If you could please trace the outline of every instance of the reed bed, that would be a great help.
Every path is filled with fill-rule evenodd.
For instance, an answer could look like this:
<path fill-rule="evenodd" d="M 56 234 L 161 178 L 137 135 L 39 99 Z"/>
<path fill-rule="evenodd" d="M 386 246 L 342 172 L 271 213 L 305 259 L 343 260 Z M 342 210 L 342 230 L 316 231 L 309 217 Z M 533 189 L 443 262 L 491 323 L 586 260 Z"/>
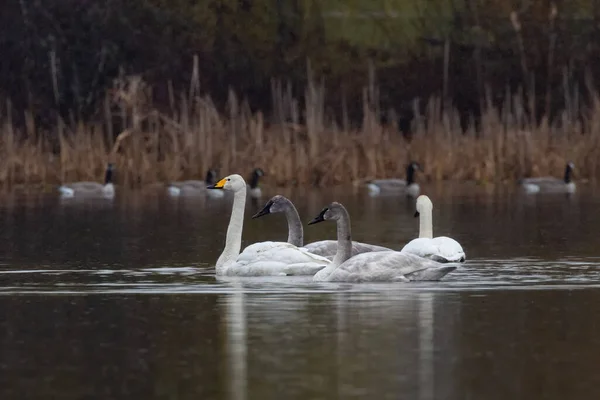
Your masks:
<path fill-rule="evenodd" d="M 511 181 L 521 176 L 561 175 L 567 160 L 576 162 L 577 179 L 596 180 L 599 172 L 598 151 L 600 144 L 600 101 L 595 94 L 584 114 L 575 98 L 566 98 L 565 103 L 569 105 L 551 125 L 545 120 L 538 124 L 527 116 L 524 95 L 507 95 L 502 107 L 495 107 L 486 99 L 479 129 L 462 130 L 457 113 L 439 99 L 431 99 L 423 110 L 416 109 L 411 138 L 405 138 L 394 125 L 379 123 L 382 112 L 378 107 L 378 89 L 372 81 L 363 91 L 362 123 L 354 127 L 346 113 L 338 122 L 325 110 L 325 89 L 321 81 L 311 78 L 301 99 L 293 96 L 290 86 L 274 80 L 272 84 L 273 112 L 267 118 L 263 112 L 254 112 L 231 91 L 226 112 L 220 113 L 209 97 L 200 93 L 196 70 L 188 90 L 178 95 L 170 88 L 170 106 L 166 111 L 153 106 L 151 89 L 138 77 L 121 78 L 107 94 L 101 118 L 90 122 L 56 119 L 56 126 L 50 130 L 37 129 L 33 113 L 25 111 L 25 128 L 17 128 L 11 119 L 12 112 L 9 101 L 0 117 L 0 183 L 5 187 L 21 184 L 51 185 L 74 180 L 101 180 L 107 162 L 116 163 L 116 184 L 133 188 L 179 179 L 202 178 L 209 167 L 218 168 L 220 175 L 237 172 L 246 175 L 257 166 L 265 169 L 267 183 L 276 186 L 334 185 L 354 183 L 373 178 L 403 177 L 406 163 L 411 159 L 419 162 L 426 168 L 419 180 L 473 180 L 481 183 Z"/>

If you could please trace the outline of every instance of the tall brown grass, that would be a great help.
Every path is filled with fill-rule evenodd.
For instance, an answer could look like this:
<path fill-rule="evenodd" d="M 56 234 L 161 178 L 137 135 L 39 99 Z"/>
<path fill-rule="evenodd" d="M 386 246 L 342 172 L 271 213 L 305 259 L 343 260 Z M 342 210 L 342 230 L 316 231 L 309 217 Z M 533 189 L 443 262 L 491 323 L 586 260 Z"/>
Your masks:
<path fill-rule="evenodd" d="M 356 182 L 365 179 L 403 176 L 406 163 L 413 159 L 425 165 L 423 180 L 473 180 L 484 182 L 513 180 L 521 176 L 552 175 L 561 176 L 566 160 L 573 160 L 577 166 L 577 178 L 595 180 L 599 172 L 598 151 L 600 144 L 600 99 L 595 93 L 583 119 L 577 95 L 565 87 L 565 109 L 552 125 L 545 120 L 538 124 L 528 117 L 523 95 L 507 95 L 501 108 L 494 107 L 487 98 L 478 133 L 472 128 L 463 133 L 456 111 L 444 109 L 442 99 L 431 99 L 423 111 L 417 109 L 411 137 L 407 139 L 393 126 L 380 124 L 379 91 L 373 79 L 363 92 L 362 124 L 357 128 L 352 126 L 346 111 L 338 124 L 326 111 L 324 85 L 312 76 L 305 90 L 303 101 L 293 96 L 290 86 L 274 80 L 272 84 L 273 115 L 268 122 L 263 112 L 254 112 L 234 93 L 230 92 L 226 113 L 219 113 L 209 97 L 200 94 L 197 69 L 192 77 L 189 89 L 178 95 L 170 85 L 170 109 L 162 112 L 152 104 L 152 90 L 138 77 L 121 78 L 107 95 L 101 121 L 89 122 L 57 119 L 54 130 L 45 131 L 36 127 L 34 115 L 25 110 L 25 128 L 19 130 L 11 120 L 10 101 L 1 116 L 0 158 L 0 182 L 6 186 L 18 184 L 49 184 L 77 180 L 101 180 L 107 161 L 116 163 L 118 184 L 128 187 L 137 187 L 164 181 L 202 177 L 208 168 L 217 167 L 221 175 L 237 172 L 246 175 L 257 165 L 265 170 L 269 184 L 281 186 L 326 185 Z"/>

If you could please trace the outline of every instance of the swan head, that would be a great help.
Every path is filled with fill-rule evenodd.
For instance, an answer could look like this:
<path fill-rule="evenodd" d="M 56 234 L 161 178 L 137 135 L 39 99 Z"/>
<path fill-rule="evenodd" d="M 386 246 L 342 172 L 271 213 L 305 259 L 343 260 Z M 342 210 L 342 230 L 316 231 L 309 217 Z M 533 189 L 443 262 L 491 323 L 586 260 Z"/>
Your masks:
<path fill-rule="evenodd" d="M 414 217 L 419 217 L 420 214 L 425 212 L 429 212 L 433 209 L 433 205 L 431 201 L 428 196 L 424 195 L 420 195 L 417 199 L 416 204 L 416 211 L 414 215 Z"/>
<path fill-rule="evenodd" d="M 333 202 L 327 206 L 322 209 L 318 216 L 312 219 L 308 224 L 309 225 L 315 224 L 321 222 L 328 220 L 332 220 L 336 221 L 343 217 L 347 212 L 342 204 L 337 202 Z"/>
<path fill-rule="evenodd" d="M 237 192 L 246 188 L 246 184 L 243 178 L 238 174 L 232 174 L 220 180 L 216 183 L 207 187 L 207 189 L 220 189 L 230 191 Z"/>
<path fill-rule="evenodd" d="M 290 201 L 285 197 L 281 195 L 277 195 L 272 197 L 259 212 L 252 216 L 252 219 L 258 218 L 265 215 L 275 213 L 285 212 L 289 207 Z"/>

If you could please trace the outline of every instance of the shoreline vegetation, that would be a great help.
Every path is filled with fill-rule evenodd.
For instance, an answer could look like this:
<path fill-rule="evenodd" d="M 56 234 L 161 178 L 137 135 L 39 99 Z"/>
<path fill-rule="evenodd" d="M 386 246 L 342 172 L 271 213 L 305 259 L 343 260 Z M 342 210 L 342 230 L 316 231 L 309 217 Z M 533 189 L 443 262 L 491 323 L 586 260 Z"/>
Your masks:
<path fill-rule="evenodd" d="M 181 179 L 203 179 L 208 168 L 216 168 L 221 176 L 234 172 L 246 175 L 257 166 L 266 171 L 265 184 L 278 187 L 296 187 L 353 184 L 372 178 L 404 177 L 406 163 L 417 160 L 426 169 L 416 178 L 423 182 L 471 180 L 481 184 L 516 181 L 520 177 L 548 175 L 561 177 L 567 160 L 576 163 L 574 179 L 596 181 L 599 175 L 600 125 L 599 66 L 600 9 L 585 2 L 535 2 L 516 9 L 506 1 L 458 2 L 407 0 L 367 0 L 347 3 L 339 0 L 211 0 L 193 3 L 161 0 L 92 2 L 48 0 L 35 6 L 26 2 L 10 2 L 0 17 L 0 148 L 0 186 L 49 185 L 82 180 L 101 181 L 107 161 L 116 164 L 115 183 L 121 187 L 136 188 Z"/>
<path fill-rule="evenodd" d="M 405 166 L 410 159 L 420 162 L 426 170 L 419 174 L 419 181 L 469 180 L 484 184 L 516 180 L 520 177 L 546 175 L 561 176 L 566 162 L 571 159 L 576 165 L 576 178 L 595 181 L 600 171 L 598 156 L 600 148 L 600 98 L 592 91 L 593 107 L 586 112 L 577 108 L 567 109 L 550 125 L 545 118 L 539 123 L 528 117 L 524 95 L 510 96 L 500 109 L 489 102 L 484 108 L 477 131 L 474 124 L 464 132 L 457 111 L 445 107 L 440 97 L 430 99 L 423 110 L 416 109 L 410 135 L 405 135 L 394 125 L 381 122 L 378 98 L 380 90 L 373 81 L 363 89 L 362 124 L 352 124 L 344 108 L 342 121 L 337 121 L 324 107 L 326 94 L 323 83 L 312 78 L 305 90 L 304 102 L 292 96 L 286 85 L 274 80 L 272 84 L 274 116 L 269 123 L 262 111 L 253 111 L 230 90 L 226 113 L 220 113 L 209 96 L 199 94 L 196 70 L 188 91 L 171 96 L 170 111 L 164 112 L 153 106 L 151 88 L 139 76 L 121 79 L 107 95 L 103 111 L 104 121 L 89 122 L 57 120 L 55 130 L 38 129 L 30 112 L 25 113 L 26 122 L 24 131 L 11 123 L 9 110 L 2 115 L 0 144 L 1 154 L 0 181 L 4 187 L 19 184 L 58 184 L 62 182 L 85 180 L 101 181 L 106 162 L 116 163 L 116 184 L 131 188 L 175 180 L 203 179 L 207 168 L 217 168 L 220 175 L 238 172 L 244 175 L 258 165 L 266 171 L 266 182 L 273 186 L 317 186 L 347 184 L 374 178 L 404 177 Z M 565 99 L 570 105 L 578 102 Z M 117 133 L 114 126 L 122 127 Z"/>

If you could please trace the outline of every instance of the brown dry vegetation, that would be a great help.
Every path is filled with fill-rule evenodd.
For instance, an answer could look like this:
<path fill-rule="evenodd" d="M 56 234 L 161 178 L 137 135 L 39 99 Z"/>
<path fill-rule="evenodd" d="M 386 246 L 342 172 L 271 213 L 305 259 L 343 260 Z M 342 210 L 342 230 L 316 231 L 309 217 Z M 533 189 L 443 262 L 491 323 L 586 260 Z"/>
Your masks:
<path fill-rule="evenodd" d="M 441 100 L 430 100 L 424 110 L 417 110 L 411 135 L 408 140 L 393 126 L 380 124 L 378 104 L 378 89 L 373 83 L 363 91 L 363 113 L 361 127 L 352 128 L 345 117 L 337 124 L 324 109 L 324 87 L 313 78 L 305 91 L 303 104 L 292 96 L 286 86 L 274 81 L 272 86 L 275 123 L 268 123 L 262 112 L 254 112 L 233 93 L 229 93 L 228 114 L 219 113 L 209 97 L 199 94 L 197 74 L 193 75 L 189 90 L 176 96 L 171 89 L 171 110 L 163 113 L 153 106 L 151 89 L 139 77 L 131 77 L 117 82 L 106 98 L 102 122 L 65 122 L 57 118 L 56 131 L 45 132 L 36 128 L 32 112 L 26 112 L 26 131 L 18 131 L 10 118 L 10 103 L 1 121 L 0 152 L 0 182 L 6 186 L 17 184 L 56 184 L 62 181 L 101 180 L 106 162 L 115 162 L 117 169 L 117 183 L 127 187 L 137 187 L 163 181 L 203 177 L 208 167 L 217 167 L 221 175 L 237 172 L 246 175 L 255 165 L 264 168 L 269 184 L 281 186 L 351 183 L 364 179 L 403 176 L 405 164 L 412 159 L 424 164 L 425 172 L 419 179 L 435 181 L 444 180 L 474 180 L 481 182 L 512 180 L 520 176 L 561 175 L 566 161 L 573 160 L 577 166 L 577 177 L 595 180 L 599 173 L 598 154 L 600 143 L 600 99 L 593 95 L 590 107 L 583 118 L 576 101 L 565 99 L 566 104 L 574 104 L 550 125 L 544 119 L 540 125 L 528 119 L 522 96 L 513 96 L 505 100 L 501 110 L 488 101 L 481 118 L 480 131 L 462 131 L 457 113 L 444 110 Z"/>

